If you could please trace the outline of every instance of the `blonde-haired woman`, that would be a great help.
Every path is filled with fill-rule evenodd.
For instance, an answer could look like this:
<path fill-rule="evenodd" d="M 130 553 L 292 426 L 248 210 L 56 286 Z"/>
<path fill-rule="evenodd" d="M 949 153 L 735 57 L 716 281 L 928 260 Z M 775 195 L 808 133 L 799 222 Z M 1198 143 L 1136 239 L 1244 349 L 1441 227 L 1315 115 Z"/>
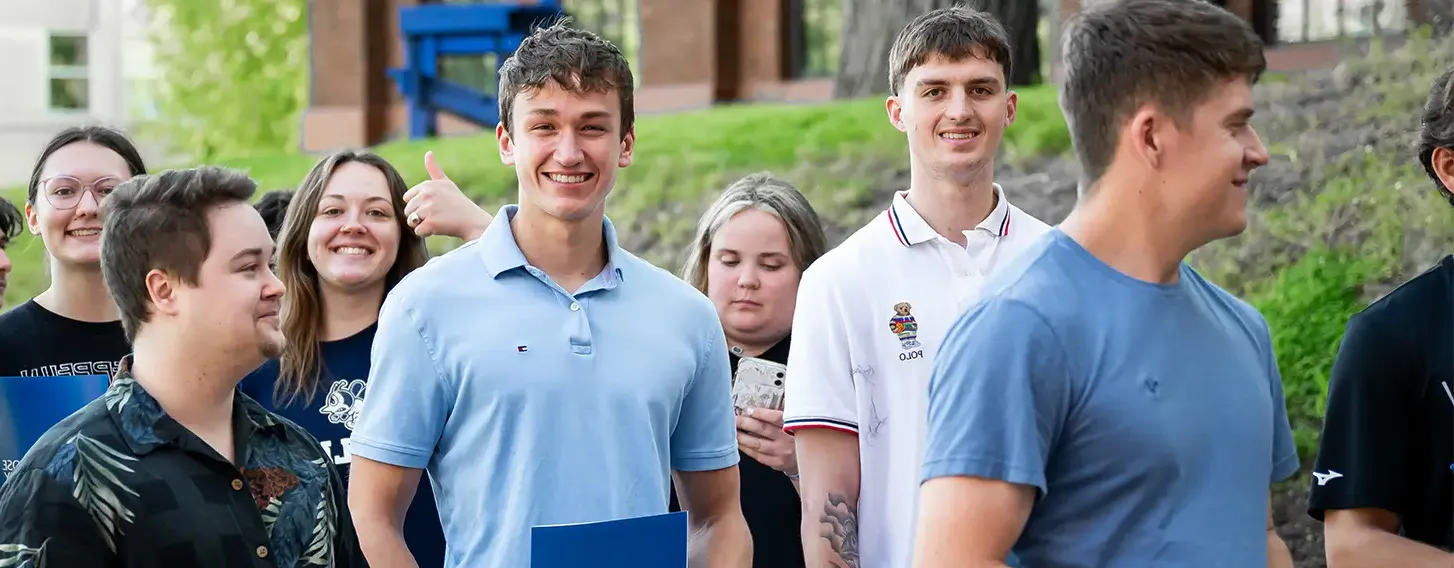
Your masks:
<path fill-rule="evenodd" d="M 729 346 L 734 377 L 742 358 L 755 358 L 782 365 L 786 364 L 797 289 L 803 271 L 826 251 L 826 238 L 818 216 L 803 194 L 789 183 L 764 172 L 744 177 L 728 187 L 700 219 L 681 276 L 709 297 L 717 309 Z M 797 467 L 793 441 L 782 429 L 781 410 L 750 409 L 738 417 L 742 508 L 752 534 L 755 566 L 791 567 L 804 565 L 800 535 L 800 503 L 796 487 Z M 680 510 L 673 492 L 672 511 Z"/>

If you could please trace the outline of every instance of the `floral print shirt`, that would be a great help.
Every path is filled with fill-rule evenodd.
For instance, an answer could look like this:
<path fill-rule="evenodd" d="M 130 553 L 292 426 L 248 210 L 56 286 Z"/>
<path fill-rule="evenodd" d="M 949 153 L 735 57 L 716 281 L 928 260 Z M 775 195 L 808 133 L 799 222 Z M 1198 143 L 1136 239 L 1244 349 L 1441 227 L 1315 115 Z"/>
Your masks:
<path fill-rule="evenodd" d="M 240 469 L 166 414 L 157 402 L 132 378 L 127 357 L 105 395 L 50 429 L 29 451 L 0 491 L 0 565 L 29 568 L 86 567 L 231 568 L 366 567 L 345 505 L 342 480 L 316 440 L 303 429 L 269 412 L 239 392 L 233 404 L 234 449 Z"/>

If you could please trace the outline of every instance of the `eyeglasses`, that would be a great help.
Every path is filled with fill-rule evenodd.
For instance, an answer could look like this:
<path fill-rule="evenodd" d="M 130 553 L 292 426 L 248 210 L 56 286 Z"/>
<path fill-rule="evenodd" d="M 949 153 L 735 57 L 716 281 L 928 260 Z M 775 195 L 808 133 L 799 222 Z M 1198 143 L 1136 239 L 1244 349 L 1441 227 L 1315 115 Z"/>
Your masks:
<path fill-rule="evenodd" d="M 40 182 L 40 188 L 44 193 L 46 200 L 53 208 L 61 210 L 71 209 L 78 206 L 85 192 L 90 191 L 98 202 L 103 199 L 121 183 L 119 179 L 112 177 L 102 177 L 89 184 L 84 183 L 75 177 L 61 175 L 45 179 Z"/>

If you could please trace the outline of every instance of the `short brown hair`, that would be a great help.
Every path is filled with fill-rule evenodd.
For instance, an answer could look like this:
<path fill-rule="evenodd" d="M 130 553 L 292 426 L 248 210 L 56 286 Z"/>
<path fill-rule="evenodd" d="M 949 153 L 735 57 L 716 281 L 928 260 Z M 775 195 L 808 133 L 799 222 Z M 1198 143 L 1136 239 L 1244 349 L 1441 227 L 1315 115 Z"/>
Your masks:
<path fill-rule="evenodd" d="M 1421 114 L 1421 127 L 1417 147 L 1417 154 L 1421 163 L 1443 197 L 1454 206 L 1454 194 L 1439 178 L 1433 166 L 1433 151 L 1438 148 L 1454 149 L 1454 67 L 1451 67 L 1435 80 L 1430 90 L 1426 104 Z"/>
<path fill-rule="evenodd" d="M 498 98 L 501 121 L 507 132 L 513 133 L 513 102 L 522 93 L 531 93 L 553 82 L 563 89 L 576 93 L 617 91 L 621 109 L 620 135 L 624 138 L 634 124 L 634 80 L 628 61 L 617 46 L 592 32 L 569 27 L 570 18 L 561 17 L 552 25 L 538 28 L 522 40 L 518 48 L 499 68 Z"/>
<path fill-rule="evenodd" d="M 1060 102 L 1070 129 L 1074 149 L 1086 180 L 1098 180 L 1109 166 L 1116 149 L 1121 125 L 1142 105 L 1149 102 L 1165 109 L 1179 125 L 1219 82 L 1243 75 L 1254 82 L 1266 68 L 1262 42 L 1248 23 L 1224 9 L 1200 0 L 1103 0 L 1090 5 L 1071 19 L 1064 36 L 1065 77 L 1061 87 Z"/>
<path fill-rule="evenodd" d="M 102 203 L 101 266 L 104 280 L 119 309 L 122 325 L 128 340 L 134 340 L 138 327 L 149 320 L 150 312 L 146 276 L 152 270 L 159 270 L 175 276 L 188 285 L 197 285 L 201 266 L 206 259 L 212 243 L 207 213 L 211 208 L 233 203 L 245 203 L 256 192 L 256 185 L 245 173 L 211 166 L 192 169 L 167 171 L 155 176 L 138 176 L 118 186 Z"/>
<path fill-rule="evenodd" d="M 982 57 L 1000 64 L 1007 82 L 1012 68 L 1012 62 L 1008 36 L 1001 23 L 984 11 L 958 5 L 951 7 L 934 10 L 917 17 L 902 30 L 893 43 L 889 57 L 889 87 L 891 95 L 898 95 L 908 73 L 914 68 L 937 56 L 957 61 L 967 57 Z"/>

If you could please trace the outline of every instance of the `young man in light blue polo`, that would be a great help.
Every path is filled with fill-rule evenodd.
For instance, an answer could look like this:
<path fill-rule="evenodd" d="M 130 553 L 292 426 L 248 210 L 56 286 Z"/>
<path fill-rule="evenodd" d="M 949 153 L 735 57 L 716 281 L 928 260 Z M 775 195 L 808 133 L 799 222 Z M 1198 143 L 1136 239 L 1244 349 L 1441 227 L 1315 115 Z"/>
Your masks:
<path fill-rule="evenodd" d="M 1204 279 L 1183 260 L 1192 250 L 1245 231 L 1248 176 L 1269 159 L 1253 126 L 1253 82 L 1265 66 L 1262 44 L 1244 20 L 1206 2 L 1181 0 L 1112 0 L 1087 6 L 1066 29 L 1067 72 L 1060 97 L 1083 174 L 1082 195 L 1071 215 L 987 282 L 984 295 L 949 329 L 931 373 L 915 568 L 999 567 L 1010 554 L 1028 568 L 1291 567 L 1290 553 L 1271 525 L 1270 485 L 1297 472 L 1298 464 L 1267 323 L 1255 309 Z"/>
<path fill-rule="evenodd" d="M 369 395 L 352 438 L 351 508 L 368 561 L 375 566 L 414 566 L 401 534 L 402 519 L 423 470 L 430 472 L 445 532 L 448 567 L 528 567 L 531 526 L 608 520 L 667 512 L 672 474 L 689 520 L 693 566 L 746 567 L 752 559 L 750 536 L 740 509 L 735 419 L 731 403 L 728 352 L 719 320 L 708 300 L 689 285 L 620 248 L 603 206 L 619 169 L 631 164 L 634 146 L 631 70 L 618 48 L 595 35 L 558 24 L 533 31 L 500 69 L 498 154 L 517 171 L 520 204 L 505 206 L 481 237 L 415 271 L 391 291 L 381 311 L 372 357 Z"/>

